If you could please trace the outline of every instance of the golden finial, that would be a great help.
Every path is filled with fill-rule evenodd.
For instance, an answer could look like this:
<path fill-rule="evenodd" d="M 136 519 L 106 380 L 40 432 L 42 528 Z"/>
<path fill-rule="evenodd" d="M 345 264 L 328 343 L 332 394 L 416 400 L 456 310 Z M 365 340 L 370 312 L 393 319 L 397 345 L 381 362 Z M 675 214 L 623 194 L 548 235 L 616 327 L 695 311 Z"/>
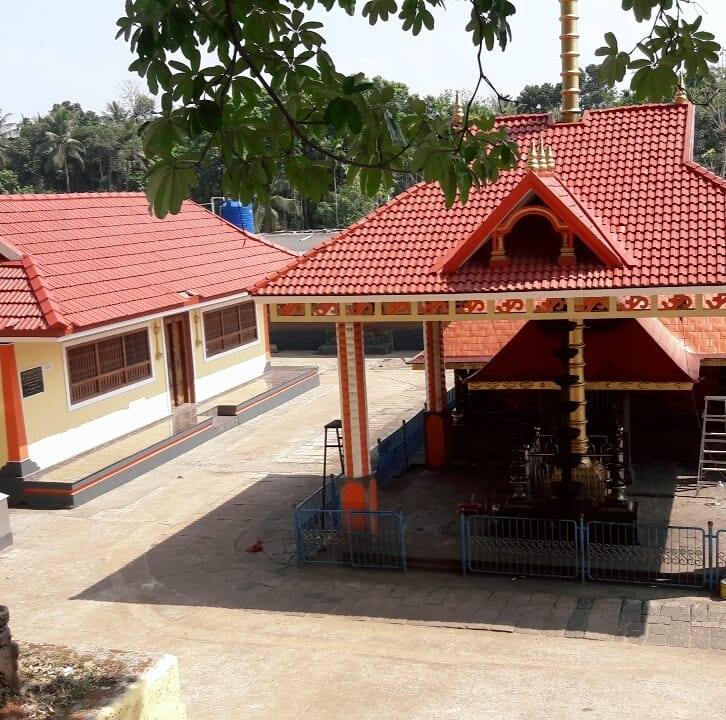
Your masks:
<path fill-rule="evenodd" d="M 580 118 L 580 84 L 578 15 L 577 0 L 560 0 L 560 17 L 561 29 L 560 33 L 561 45 L 561 66 L 562 88 L 561 93 L 562 101 L 561 122 L 577 122 Z"/>
<path fill-rule="evenodd" d="M 527 168 L 535 173 L 541 169 L 539 154 L 539 151 L 537 146 L 537 142 L 533 140 L 529 154 L 527 165 Z"/>
<path fill-rule="evenodd" d="M 554 172 L 555 168 L 555 157 L 554 153 L 549 145 L 545 145 L 543 151 L 544 163 L 544 169 L 548 172 Z"/>
<path fill-rule="evenodd" d="M 687 104 L 689 101 L 685 89 L 685 80 L 682 72 L 678 77 L 678 81 L 676 91 L 674 98 L 675 104 L 680 105 Z"/>
<path fill-rule="evenodd" d="M 464 113 L 463 108 L 460 102 L 459 92 L 457 91 L 455 95 L 455 99 L 453 107 L 452 117 L 451 122 L 452 127 L 457 128 L 461 128 L 463 124 L 464 120 Z"/>

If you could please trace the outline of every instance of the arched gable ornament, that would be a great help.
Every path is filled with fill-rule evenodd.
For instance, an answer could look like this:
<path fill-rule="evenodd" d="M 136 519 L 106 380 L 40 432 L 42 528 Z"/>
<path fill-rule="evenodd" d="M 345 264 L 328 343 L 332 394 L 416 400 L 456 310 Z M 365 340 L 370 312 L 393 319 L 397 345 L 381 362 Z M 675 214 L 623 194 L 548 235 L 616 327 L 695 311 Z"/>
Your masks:
<path fill-rule="evenodd" d="M 501 267 L 506 265 L 509 261 L 504 249 L 504 239 L 522 218 L 530 216 L 536 216 L 545 217 L 561 238 L 561 246 L 558 264 L 565 266 L 573 265 L 575 261 L 573 232 L 569 226 L 565 223 L 548 207 L 537 205 L 526 205 L 513 212 L 495 229 L 492 235 L 492 252 L 489 263 L 490 267 Z"/>

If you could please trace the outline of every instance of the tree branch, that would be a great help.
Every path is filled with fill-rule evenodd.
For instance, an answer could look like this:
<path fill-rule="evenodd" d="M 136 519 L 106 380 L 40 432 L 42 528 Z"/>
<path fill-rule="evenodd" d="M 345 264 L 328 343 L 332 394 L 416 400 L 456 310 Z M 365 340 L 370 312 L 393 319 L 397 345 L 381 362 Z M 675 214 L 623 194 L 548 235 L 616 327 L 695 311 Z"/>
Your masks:
<path fill-rule="evenodd" d="M 225 23 L 209 15 L 198 0 L 192 0 L 195 9 L 210 22 L 218 25 L 225 33 L 235 49 L 235 53 L 248 64 L 251 74 L 255 77 L 282 115 L 294 136 L 304 145 L 318 152 L 324 156 L 341 164 L 364 169 L 372 169 L 385 170 L 395 173 L 402 173 L 409 172 L 405 167 L 393 167 L 392 163 L 404 155 L 413 146 L 417 133 L 413 134 L 410 140 L 397 152 L 389 158 L 378 163 L 368 163 L 357 161 L 329 150 L 313 139 L 302 130 L 298 121 L 291 115 L 282 99 L 272 87 L 256 64 L 253 58 L 243 45 L 238 33 L 236 23 L 234 19 L 231 0 L 225 0 Z M 227 68 L 228 72 L 235 65 L 233 60 Z M 211 141 L 205 152 L 208 152 Z"/>

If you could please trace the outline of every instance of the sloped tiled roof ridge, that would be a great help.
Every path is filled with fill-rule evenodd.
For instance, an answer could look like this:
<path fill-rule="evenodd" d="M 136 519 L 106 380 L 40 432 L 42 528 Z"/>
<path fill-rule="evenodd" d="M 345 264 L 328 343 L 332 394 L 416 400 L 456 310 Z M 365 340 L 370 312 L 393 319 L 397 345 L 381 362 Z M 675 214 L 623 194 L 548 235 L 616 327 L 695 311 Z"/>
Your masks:
<path fill-rule="evenodd" d="M 523 291 L 708 286 L 726 285 L 726 182 L 692 161 L 693 106 L 689 105 L 651 104 L 586 111 L 580 123 L 553 123 L 545 114 L 504 117 L 498 121 L 520 145 L 521 157 L 517 168 L 502 173 L 497 182 L 472 191 L 468 203 L 447 209 L 439 185 L 418 183 L 304 256 L 264 278 L 253 289 L 257 295 L 287 297 L 389 295 L 433 295 Z M 453 272 L 435 271 L 436 262 L 471 235 L 525 176 L 527 149 L 534 139 L 550 145 L 557 159 L 557 175 L 568 189 L 615 234 L 633 263 L 614 268 L 590 261 L 561 267 L 543 259 L 513 258 L 506 266 L 493 268 L 474 256 Z"/>
<path fill-rule="evenodd" d="M 233 226 L 192 201 L 185 201 L 179 214 L 161 220 L 150 215 L 145 194 L 138 192 L 0 195 L 0 255 L 4 246 L 8 259 L 0 259 L 0 336 L 59 335 L 186 306 L 191 300 L 200 302 L 244 293 L 259 280 L 288 263 L 295 254 Z"/>

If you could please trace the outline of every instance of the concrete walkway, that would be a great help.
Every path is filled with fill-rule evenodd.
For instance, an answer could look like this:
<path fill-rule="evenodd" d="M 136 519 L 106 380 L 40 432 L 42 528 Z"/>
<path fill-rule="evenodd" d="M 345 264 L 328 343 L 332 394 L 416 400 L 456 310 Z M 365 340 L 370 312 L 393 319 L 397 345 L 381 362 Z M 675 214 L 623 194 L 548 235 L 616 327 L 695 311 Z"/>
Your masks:
<path fill-rule="evenodd" d="M 421 572 L 399 573 L 296 566 L 293 561 L 292 505 L 319 484 L 323 424 L 337 416 L 337 375 L 333 360 L 322 360 L 321 386 L 273 412 L 232 430 L 152 472 L 73 511 L 12 511 L 16 545 L 0 554 L 0 602 L 11 606 L 13 635 L 20 640 L 170 652 L 180 657 L 184 695 L 193 720 L 249 717 L 263 720 L 405 718 L 609 718 L 618 714 L 637 718 L 691 718 L 711 713 L 726 702 L 724 637 L 726 622 L 719 603 L 702 594 L 560 582 L 523 581 L 505 577 L 471 577 Z M 421 407 L 423 374 L 409 371 L 398 358 L 368 361 L 372 434 L 374 438 Z M 264 552 L 245 552 L 260 537 Z M 290 364 L 310 363 L 310 358 L 289 358 Z"/>

